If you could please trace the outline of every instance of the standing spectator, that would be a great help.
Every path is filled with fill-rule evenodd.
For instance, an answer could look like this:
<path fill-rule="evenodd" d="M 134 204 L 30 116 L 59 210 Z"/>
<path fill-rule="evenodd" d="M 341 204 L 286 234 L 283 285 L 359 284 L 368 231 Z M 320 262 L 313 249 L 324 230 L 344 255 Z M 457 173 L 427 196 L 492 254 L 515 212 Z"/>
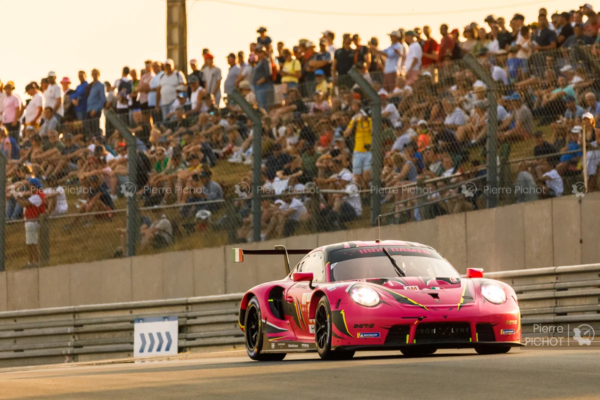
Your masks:
<path fill-rule="evenodd" d="M 355 64 L 361 62 L 365 63 L 367 69 L 370 69 L 371 61 L 371 54 L 366 46 L 361 45 L 361 39 L 359 34 L 354 34 L 352 38 L 352 42 L 353 42 L 355 46 L 355 50 L 354 61 Z"/>
<path fill-rule="evenodd" d="M 513 39 L 512 35 L 506 28 L 505 24 L 505 20 L 503 17 L 499 17 L 496 21 L 498 28 L 499 32 L 497 37 L 500 50 L 506 50 L 509 45 L 514 41 L 512 40 L 518 40 L 518 38 Z"/>
<path fill-rule="evenodd" d="M 160 85 L 160 81 L 164 73 L 162 69 L 162 63 L 155 61 L 152 65 L 152 69 L 154 73 L 154 77 L 150 81 L 148 92 L 148 105 L 149 109 L 154 109 L 153 114 L 153 118 L 154 122 L 158 122 L 162 121 L 162 116 L 160 112 L 157 112 L 158 108 L 157 97 L 157 91 Z"/>
<path fill-rule="evenodd" d="M 257 39 L 256 43 L 263 46 L 263 47 L 267 53 L 271 53 L 272 49 L 272 39 L 266 34 L 267 30 L 267 28 L 263 27 L 258 27 L 260 28 L 256 31 L 260 35 Z"/>
<path fill-rule="evenodd" d="M 419 75 L 422 63 L 423 51 L 420 44 L 415 40 L 416 36 L 415 31 L 408 31 L 405 33 L 406 41 L 409 47 L 408 53 L 406 57 L 406 76 L 407 84 L 410 85 L 416 80 Z"/>
<path fill-rule="evenodd" d="M 228 74 L 224 83 L 224 88 L 225 94 L 229 95 L 235 88 L 241 71 L 241 67 L 236 64 L 236 57 L 234 53 L 230 53 L 227 58 L 228 66 L 229 64 L 229 69 Z"/>
<path fill-rule="evenodd" d="M 334 43 L 335 36 L 334 32 L 332 32 L 328 30 L 327 30 L 323 32 L 322 31 L 323 37 L 327 42 L 327 50 L 330 54 L 332 59 L 334 58 L 336 50 Z"/>
<path fill-rule="evenodd" d="M 219 107 L 220 103 L 221 95 L 221 89 L 222 73 L 220 68 L 214 66 L 214 56 L 208 52 L 204 57 L 205 59 L 205 66 L 203 70 L 203 80 L 205 83 L 205 88 L 208 95 L 213 95 L 216 107 Z"/>
<path fill-rule="evenodd" d="M 384 62 L 383 57 L 378 48 L 379 44 L 379 40 L 373 36 L 369 42 L 369 51 L 371 55 L 371 64 L 368 72 L 383 72 L 384 68 Z"/>
<path fill-rule="evenodd" d="M 454 41 L 451 35 L 450 36 L 448 25 L 442 24 L 440 27 L 440 31 L 442 38 L 439 46 L 439 50 L 437 54 L 437 61 L 441 64 L 445 56 L 452 56 L 455 45 Z"/>
<path fill-rule="evenodd" d="M 315 72 L 320 69 L 324 74 L 327 77 L 331 76 L 331 65 L 332 59 L 330 54 L 327 50 L 327 43 L 323 38 L 320 42 L 319 52 L 314 54 L 308 62 L 306 69 L 306 81 L 312 81 L 316 80 Z M 283 66 L 283 63 L 279 64 Z"/>
<path fill-rule="evenodd" d="M 22 114 L 22 108 L 21 101 L 13 92 L 15 88 L 13 81 L 8 81 L 4 87 L 5 97 L 3 101 L 3 107 L 2 122 L 7 129 L 10 136 L 18 140 L 20 132 L 20 123 L 19 121 Z"/>
<path fill-rule="evenodd" d="M 559 25 L 560 26 L 556 27 L 557 36 L 557 46 L 562 47 L 568 38 L 574 35 L 574 30 L 570 23 L 570 15 L 567 11 L 560 14 L 558 21 Z"/>
<path fill-rule="evenodd" d="M 173 59 L 167 59 L 164 65 L 164 74 L 160 76 L 159 86 L 157 89 L 157 103 L 156 108 L 160 107 L 163 121 L 167 119 L 171 107 L 176 100 L 177 94 L 177 87 L 180 85 L 185 85 L 186 83 L 185 77 L 181 71 L 175 70 Z"/>
<path fill-rule="evenodd" d="M 63 118 L 67 121 L 73 121 L 77 119 L 74 106 L 71 100 L 71 97 L 76 91 L 70 88 L 71 82 L 69 77 L 63 77 L 60 83 L 62 87 L 63 95 L 63 105 L 64 111 Z"/>
<path fill-rule="evenodd" d="M 355 114 L 344 132 L 344 137 L 348 138 L 354 133 L 354 148 L 352 164 L 355 180 L 361 187 L 365 187 L 370 182 L 370 178 L 372 163 L 371 145 L 372 141 L 372 120 L 361 107 L 360 101 L 354 101 L 352 104 L 352 110 Z"/>
<path fill-rule="evenodd" d="M 401 59 L 405 56 L 404 48 L 400 43 L 401 35 L 399 31 L 394 31 L 389 34 L 391 42 L 391 45 L 380 53 L 386 57 L 384 71 L 383 84 L 384 88 L 389 92 L 393 90 L 395 86 L 398 69 L 401 63 Z"/>
<path fill-rule="evenodd" d="M 590 113 L 585 113 L 582 117 L 583 132 L 582 141 L 586 140 L 586 160 L 585 160 L 587 168 L 588 191 L 593 192 L 598 191 L 598 178 L 597 180 L 598 167 L 600 164 L 600 147 L 598 144 L 598 132 L 595 127 L 595 121 L 594 116 Z"/>
<path fill-rule="evenodd" d="M 283 49 L 282 53 L 285 60 L 280 70 L 282 84 L 284 84 L 283 91 L 284 97 L 287 92 L 287 90 L 293 88 L 297 88 L 302 72 L 302 67 L 299 60 L 295 59 L 289 49 Z"/>
<path fill-rule="evenodd" d="M 555 49 L 557 46 L 557 41 L 556 32 L 550 29 L 548 23 L 547 17 L 541 14 L 538 18 L 538 28 L 534 34 L 533 38 L 534 46 L 534 51 L 539 52 L 545 50 Z"/>
<path fill-rule="evenodd" d="M 64 115 L 63 98 L 63 91 L 60 86 L 56 82 L 56 74 L 54 71 L 50 71 L 47 76 L 48 86 L 44 92 L 43 90 L 44 98 L 44 103 L 45 107 L 51 107 L 56 115 L 57 120 L 60 122 Z"/>
<path fill-rule="evenodd" d="M 48 133 L 51 131 L 56 130 L 59 124 L 59 120 L 56 113 L 52 107 L 47 107 L 44 109 L 43 118 L 44 120 L 38 135 L 43 138 L 47 137 Z"/>
<path fill-rule="evenodd" d="M 431 29 L 428 25 L 423 27 L 423 32 L 426 38 L 423 43 L 422 67 L 427 68 L 435 63 L 438 59 L 439 46 L 435 39 L 431 38 Z"/>
<path fill-rule="evenodd" d="M 18 193 L 16 200 L 19 205 L 24 208 L 24 212 L 26 239 L 26 244 L 28 249 L 29 259 L 27 267 L 33 267 L 38 265 L 40 261 L 40 255 L 38 243 L 38 236 L 40 225 L 37 219 L 46 212 L 46 202 L 44 193 L 41 188 L 28 183 L 25 192 Z"/>
<path fill-rule="evenodd" d="M 32 82 L 26 86 L 26 91 L 29 96 L 31 96 L 31 99 L 27 105 L 25 111 L 25 126 L 33 126 L 34 128 L 38 128 L 40 124 L 44 108 L 44 98 L 42 94 L 38 91 L 38 86 L 36 82 Z"/>
<path fill-rule="evenodd" d="M 92 137 L 100 134 L 100 118 L 107 101 L 104 85 L 99 81 L 100 71 L 96 69 L 91 70 L 92 81 L 87 88 L 87 100 L 86 109 L 85 132 L 87 133 L 87 137 Z"/>
<path fill-rule="evenodd" d="M 347 33 L 343 35 L 343 40 L 342 47 L 336 50 L 334 55 L 334 59 L 332 65 L 332 75 L 337 82 L 338 85 L 342 85 L 351 82 L 346 78 L 341 78 L 339 77 L 348 73 L 354 64 L 354 51 L 351 47 L 352 40 L 350 34 Z"/>
<path fill-rule="evenodd" d="M 149 105 L 148 100 L 150 89 L 150 84 L 155 75 L 153 71 L 152 64 L 152 60 L 146 60 L 144 72 L 141 77 L 136 89 L 139 94 L 139 102 L 141 110 L 144 112 L 145 119 L 150 116 L 148 110 L 152 110 Z"/>
<path fill-rule="evenodd" d="M 190 67 L 192 71 L 187 77 L 188 81 L 191 76 L 196 76 L 200 85 L 200 86 L 204 87 L 205 85 L 203 73 L 203 69 L 199 69 L 198 66 L 198 61 L 195 59 L 191 59 L 190 62 Z M 191 93 L 188 89 L 188 95 L 191 95 Z"/>
<path fill-rule="evenodd" d="M 258 45 L 255 50 L 259 60 L 253 71 L 252 82 L 255 92 L 258 105 L 268 112 L 269 109 L 269 105 L 273 103 L 273 94 L 272 71 L 269 59 L 262 45 Z"/>
<path fill-rule="evenodd" d="M 86 79 L 86 75 L 85 71 L 78 71 L 78 77 L 80 84 L 76 87 L 75 92 L 70 95 L 71 101 L 74 105 L 74 109 L 77 119 L 78 120 L 82 120 L 85 118 L 87 106 L 87 89 L 88 83 Z"/>

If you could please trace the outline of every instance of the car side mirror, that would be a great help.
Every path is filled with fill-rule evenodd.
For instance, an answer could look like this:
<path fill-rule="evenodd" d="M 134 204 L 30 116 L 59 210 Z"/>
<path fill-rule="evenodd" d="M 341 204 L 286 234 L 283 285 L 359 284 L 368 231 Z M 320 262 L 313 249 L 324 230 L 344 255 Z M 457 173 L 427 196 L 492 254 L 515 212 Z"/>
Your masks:
<path fill-rule="evenodd" d="M 300 282 L 305 281 L 312 282 L 314 278 L 314 276 L 312 272 L 295 272 L 294 274 L 293 272 L 292 280 L 295 282 Z"/>
<path fill-rule="evenodd" d="M 466 273 L 466 277 L 469 278 L 483 278 L 483 272 L 484 270 L 480 268 L 467 268 Z"/>

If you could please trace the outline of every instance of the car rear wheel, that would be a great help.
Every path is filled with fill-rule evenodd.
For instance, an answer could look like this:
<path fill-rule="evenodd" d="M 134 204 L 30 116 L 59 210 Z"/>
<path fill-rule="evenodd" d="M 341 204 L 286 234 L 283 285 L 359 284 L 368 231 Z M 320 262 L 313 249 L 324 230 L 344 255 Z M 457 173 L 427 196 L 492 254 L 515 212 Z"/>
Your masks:
<path fill-rule="evenodd" d="M 508 353 L 511 349 L 511 347 L 509 346 L 479 346 L 475 348 L 476 352 L 481 355 L 502 354 Z"/>
<path fill-rule="evenodd" d="M 434 354 L 437 350 L 437 348 L 429 347 L 416 347 L 414 348 L 409 348 L 401 349 L 402 354 L 407 357 L 417 357 L 430 355 Z"/>
<path fill-rule="evenodd" d="M 284 359 L 287 353 L 265 354 L 261 353 L 262 347 L 263 337 L 260 306 L 258 301 L 254 296 L 249 302 L 245 316 L 245 325 L 244 334 L 247 353 L 250 358 L 257 361 L 280 361 Z"/>
<path fill-rule="evenodd" d="M 315 341 L 319 356 L 324 360 L 347 360 L 352 359 L 355 353 L 354 351 L 332 350 L 331 346 L 332 336 L 332 328 L 331 309 L 327 297 L 323 296 L 319 301 L 315 317 Z"/>

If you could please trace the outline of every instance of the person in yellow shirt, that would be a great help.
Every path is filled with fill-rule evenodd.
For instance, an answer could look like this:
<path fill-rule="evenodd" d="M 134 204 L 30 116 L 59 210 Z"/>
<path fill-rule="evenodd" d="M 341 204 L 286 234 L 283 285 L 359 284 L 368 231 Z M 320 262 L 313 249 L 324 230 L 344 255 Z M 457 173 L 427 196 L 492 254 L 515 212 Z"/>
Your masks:
<path fill-rule="evenodd" d="M 323 70 L 320 69 L 315 71 L 315 76 L 316 86 L 315 91 L 319 91 L 323 93 L 324 99 L 328 99 L 330 94 L 330 88 L 329 83 L 328 83 Z"/>
<path fill-rule="evenodd" d="M 352 110 L 355 114 L 344 132 L 344 137 L 350 137 L 354 132 L 354 141 L 353 162 L 352 160 L 354 178 L 356 183 L 365 189 L 370 181 L 371 176 L 372 156 L 371 152 L 372 134 L 372 120 L 362 108 L 359 100 L 354 100 L 351 106 Z"/>
<path fill-rule="evenodd" d="M 282 77 L 281 81 L 283 85 L 283 91 L 284 95 L 286 94 L 288 89 L 294 88 L 298 88 L 298 83 L 302 73 L 302 68 L 301 64 L 299 60 L 294 58 L 290 50 L 288 49 L 283 49 L 282 54 L 285 60 L 281 69 L 280 73 Z"/>

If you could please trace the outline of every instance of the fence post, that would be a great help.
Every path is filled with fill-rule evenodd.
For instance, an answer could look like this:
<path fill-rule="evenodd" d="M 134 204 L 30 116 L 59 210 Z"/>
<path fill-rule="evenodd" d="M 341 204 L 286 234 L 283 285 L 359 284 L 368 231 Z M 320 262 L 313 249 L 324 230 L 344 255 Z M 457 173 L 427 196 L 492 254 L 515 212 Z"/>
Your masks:
<path fill-rule="evenodd" d="M 261 242 L 261 221 L 262 217 L 261 208 L 261 193 L 260 188 L 262 183 L 261 176 L 262 148 L 262 118 L 258 111 L 253 108 L 245 99 L 243 95 L 235 88 L 228 96 L 232 100 L 241 107 L 245 114 L 252 120 L 253 126 L 253 136 L 252 151 L 253 155 L 252 176 L 252 188 L 253 242 Z"/>
<path fill-rule="evenodd" d="M 372 135 L 371 153 L 372 155 L 371 183 L 369 192 L 371 196 L 371 226 L 377 226 L 377 221 L 381 208 L 380 190 L 381 182 L 382 159 L 381 148 L 381 124 L 382 118 L 381 101 L 377 93 L 368 81 L 366 81 L 359 71 L 354 67 L 352 67 L 349 74 L 363 92 L 371 101 Z"/>
<path fill-rule="evenodd" d="M 6 198 L 5 194 L 6 188 L 6 166 L 7 160 L 4 154 L 0 153 L 0 273 L 5 271 L 5 238 L 6 218 Z"/>
<path fill-rule="evenodd" d="M 486 70 L 472 54 L 469 54 L 463 58 L 468 68 L 474 72 L 477 77 L 487 85 L 488 114 L 487 157 L 487 185 L 488 189 L 487 202 L 487 208 L 495 208 L 498 204 L 498 164 L 497 160 L 498 148 L 497 128 L 498 124 L 497 115 L 497 98 L 498 88 L 496 83 L 493 79 L 490 72 Z"/>
<path fill-rule="evenodd" d="M 136 252 L 136 245 L 138 241 L 140 225 L 140 218 L 138 206 L 136 198 L 136 193 L 138 189 L 136 185 L 137 179 L 137 140 L 120 118 L 111 110 L 106 110 L 105 115 L 106 119 L 112 124 L 123 137 L 127 143 L 128 171 L 128 181 L 122 188 L 127 199 L 127 230 L 126 234 L 127 240 L 127 256 L 135 256 Z"/>

